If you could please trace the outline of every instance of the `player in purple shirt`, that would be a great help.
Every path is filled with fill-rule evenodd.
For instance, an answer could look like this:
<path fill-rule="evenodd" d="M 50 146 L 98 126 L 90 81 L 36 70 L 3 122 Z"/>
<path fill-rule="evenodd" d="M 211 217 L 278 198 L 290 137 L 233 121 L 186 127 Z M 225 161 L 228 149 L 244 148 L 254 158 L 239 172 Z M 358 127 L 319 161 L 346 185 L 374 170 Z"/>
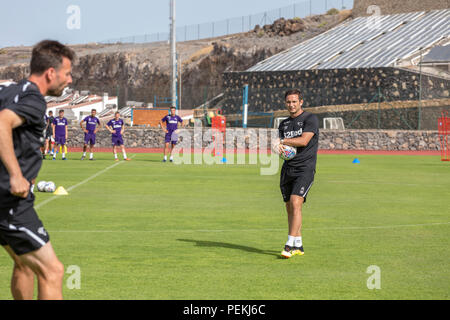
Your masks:
<path fill-rule="evenodd" d="M 97 131 L 101 128 L 101 124 L 99 120 L 96 116 L 96 109 L 91 109 L 91 115 L 84 118 L 80 123 L 80 128 L 84 131 L 85 135 L 84 139 L 83 154 L 81 160 L 84 160 L 86 156 L 86 151 L 89 143 L 90 159 L 88 160 L 93 160 L 93 148 L 95 144 L 95 140 Z M 83 127 L 83 123 L 86 123 L 85 128 Z"/>
<path fill-rule="evenodd" d="M 120 113 L 117 111 L 114 118 L 107 123 L 106 127 L 112 134 L 113 154 L 114 152 L 115 161 L 119 161 L 117 155 L 117 146 L 121 146 L 122 151 L 124 160 L 128 161 L 132 160 L 127 157 L 127 156 L 124 145 L 122 136 L 124 131 L 124 122 L 120 117 Z"/>
<path fill-rule="evenodd" d="M 66 160 L 65 153 L 66 147 L 66 141 L 68 138 L 68 122 L 66 118 L 64 116 L 64 110 L 60 110 L 59 112 L 59 116 L 54 119 L 53 122 L 52 126 L 53 130 L 53 139 L 54 137 L 56 147 L 53 156 L 53 160 L 56 160 L 56 150 L 58 150 L 59 146 L 61 146 L 62 154 L 62 160 Z"/>
<path fill-rule="evenodd" d="M 161 119 L 160 124 L 161 128 L 163 128 L 165 132 L 165 140 L 164 157 L 163 162 L 167 162 L 167 154 L 170 147 L 170 161 L 173 162 L 172 151 L 177 142 L 178 136 L 175 131 L 178 129 L 178 123 L 183 123 L 183 121 L 176 113 L 176 108 L 172 106 L 170 110 L 170 114 Z M 163 122 L 167 123 L 165 129 L 164 127 Z"/>

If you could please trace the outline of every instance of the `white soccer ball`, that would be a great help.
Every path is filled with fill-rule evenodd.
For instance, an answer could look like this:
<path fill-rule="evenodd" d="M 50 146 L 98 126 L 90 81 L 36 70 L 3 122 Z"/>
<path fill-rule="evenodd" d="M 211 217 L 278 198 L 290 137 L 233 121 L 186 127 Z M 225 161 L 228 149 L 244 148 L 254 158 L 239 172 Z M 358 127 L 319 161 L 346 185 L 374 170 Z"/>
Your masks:
<path fill-rule="evenodd" d="M 283 160 L 291 160 L 295 156 L 297 151 L 295 147 L 285 145 L 281 145 L 281 149 L 280 156 Z"/>
<path fill-rule="evenodd" d="M 40 181 L 39 183 L 38 181 L 37 188 L 39 192 L 43 192 L 45 191 L 44 189 L 47 182 L 45 181 Z"/>
<path fill-rule="evenodd" d="M 44 188 L 45 192 L 54 192 L 56 189 L 55 183 L 51 181 L 50 181 L 46 183 Z"/>

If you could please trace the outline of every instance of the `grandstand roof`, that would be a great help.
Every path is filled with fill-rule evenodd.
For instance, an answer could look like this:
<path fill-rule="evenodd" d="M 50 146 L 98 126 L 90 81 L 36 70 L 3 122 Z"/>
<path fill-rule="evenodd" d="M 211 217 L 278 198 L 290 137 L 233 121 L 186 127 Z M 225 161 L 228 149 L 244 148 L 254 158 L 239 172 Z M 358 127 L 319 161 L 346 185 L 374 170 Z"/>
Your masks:
<path fill-rule="evenodd" d="M 389 67 L 394 65 L 396 61 L 405 59 L 422 49 L 429 48 L 441 40 L 450 37 L 450 9 L 442 10 L 425 11 L 400 14 L 365 17 L 360 17 L 348 22 L 343 23 L 328 31 L 269 58 L 248 69 L 247 71 L 276 71 L 322 69 L 334 69 L 372 67 Z"/>
<path fill-rule="evenodd" d="M 448 46 L 437 46 L 435 47 L 424 57 L 423 62 L 450 62 L 450 45 L 446 45 Z"/>

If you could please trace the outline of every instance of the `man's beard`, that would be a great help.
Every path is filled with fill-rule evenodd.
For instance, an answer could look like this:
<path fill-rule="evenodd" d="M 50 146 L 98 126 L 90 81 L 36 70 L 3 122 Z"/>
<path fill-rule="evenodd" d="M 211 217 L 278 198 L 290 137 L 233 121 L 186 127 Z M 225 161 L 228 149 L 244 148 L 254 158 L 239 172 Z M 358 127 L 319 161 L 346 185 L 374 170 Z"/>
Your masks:
<path fill-rule="evenodd" d="M 48 89 L 47 94 L 49 96 L 60 97 L 62 94 L 65 88 L 65 86 L 61 86 L 63 87 L 60 87 L 52 89 Z"/>

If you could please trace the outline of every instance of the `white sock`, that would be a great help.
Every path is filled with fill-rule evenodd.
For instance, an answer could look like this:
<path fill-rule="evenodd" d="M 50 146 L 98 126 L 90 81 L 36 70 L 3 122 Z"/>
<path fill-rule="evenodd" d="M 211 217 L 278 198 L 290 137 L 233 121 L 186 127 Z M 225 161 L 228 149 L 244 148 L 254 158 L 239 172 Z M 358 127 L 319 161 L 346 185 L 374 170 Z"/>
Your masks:
<path fill-rule="evenodd" d="M 114 153 L 114 158 L 117 159 L 118 157 L 117 158 L 117 153 Z"/>
<path fill-rule="evenodd" d="M 127 155 L 124 151 L 123 153 L 123 158 L 126 159 L 127 159 Z"/>
<path fill-rule="evenodd" d="M 294 240 L 294 246 L 297 247 L 302 247 L 302 238 L 300 235 L 299 237 L 295 237 Z"/>
<path fill-rule="evenodd" d="M 170 160 L 173 161 L 173 156 L 170 156 Z"/>
<path fill-rule="evenodd" d="M 164 160 L 167 160 L 167 156 L 164 156 Z"/>
<path fill-rule="evenodd" d="M 65 158 L 65 153 L 62 153 L 62 158 Z"/>
<path fill-rule="evenodd" d="M 289 235 L 288 236 L 288 241 L 286 242 L 286 246 L 287 245 L 291 247 L 295 246 L 294 245 L 294 238 L 296 237 Z"/>
<path fill-rule="evenodd" d="M 87 156 L 86 155 L 86 152 L 83 152 L 83 157 Z"/>
<path fill-rule="evenodd" d="M 90 153 L 90 159 L 94 158 L 93 157 L 93 153 Z"/>

